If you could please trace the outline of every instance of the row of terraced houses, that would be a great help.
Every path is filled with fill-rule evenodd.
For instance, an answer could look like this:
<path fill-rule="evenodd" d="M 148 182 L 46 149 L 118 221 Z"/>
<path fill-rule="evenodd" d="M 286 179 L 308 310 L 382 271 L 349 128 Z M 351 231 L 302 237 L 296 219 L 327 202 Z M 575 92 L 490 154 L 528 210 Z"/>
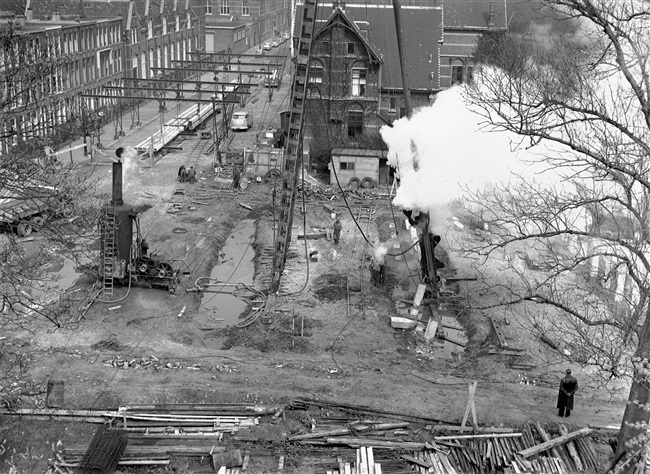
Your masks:
<path fill-rule="evenodd" d="M 0 104 L 0 135 L 3 139 L 0 153 L 22 141 L 50 136 L 60 125 L 75 123 L 85 114 L 101 121 L 101 112 L 118 102 L 106 97 L 81 97 L 81 94 L 101 96 L 108 90 L 117 95 L 120 89 L 105 89 L 104 86 L 121 86 L 123 78 L 152 78 L 191 59 L 193 55 L 228 50 L 234 54 L 243 53 L 296 28 L 293 18 L 300 15 L 301 0 L 5 0 L 0 11 L 0 27 L 23 38 L 26 50 L 0 56 L 0 71 L 4 82 Z M 312 48 L 310 107 L 312 115 L 324 113 L 338 133 L 352 137 L 363 134 L 404 114 L 400 66 L 391 0 L 319 2 L 316 40 Z M 446 0 L 407 0 L 402 7 L 410 87 L 415 106 L 430 104 L 440 90 L 472 79 L 472 51 L 478 37 L 485 31 L 506 29 L 506 0 Z M 45 55 L 54 67 L 31 83 L 11 71 L 29 71 L 20 65 L 34 48 L 45 48 Z"/>

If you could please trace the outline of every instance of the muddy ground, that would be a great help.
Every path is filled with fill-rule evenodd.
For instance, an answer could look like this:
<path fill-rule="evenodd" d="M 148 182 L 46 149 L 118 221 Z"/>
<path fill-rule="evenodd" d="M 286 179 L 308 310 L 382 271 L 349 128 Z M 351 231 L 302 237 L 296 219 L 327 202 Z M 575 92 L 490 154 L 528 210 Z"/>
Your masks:
<path fill-rule="evenodd" d="M 244 402 L 266 404 L 284 403 L 299 395 L 388 409 L 459 424 L 467 403 L 467 382 L 477 380 L 476 408 L 480 425 L 515 426 L 536 421 L 551 425 L 558 421 L 555 406 L 558 381 L 567 365 L 558 355 L 525 332 L 512 313 L 505 334 L 512 346 L 527 348 L 525 359 L 536 366 L 530 371 L 510 369 L 515 358 L 488 354 L 497 345 L 485 312 L 473 312 L 466 304 L 473 294 L 471 281 L 447 286 L 447 296 L 441 300 L 442 308 L 466 329 L 467 346 L 447 353 L 431 352 L 420 331 L 391 329 L 390 321 L 413 297 L 417 281 L 417 257 L 412 249 L 403 256 L 387 256 L 388 273 L 384 287 L 371 284 L 368 264 L 374 248 L 398 232 L 388 254 L 398 254 L 412 243 L 399 215 L 395 220 L 387 199 L 352 201 L 349 211 L 341 200 L 326 203 L 339 211 L 344 228 L 339 245 L 325 238 L 302 240 L 303 217 L 308 235 L 320 233 L 334 221 L 322 202 L 308 202 L 305 214 L 297 210 L 283 291 L 291 294 L 268 303 L 294 312 L 276 313 L 271 325 L 257 321 L 243 329 L 222 326 L 216 317 L 200 313 L 200 296 L 192 290 L 195 279 L 209 274 L 234 228 L 244 219 L 254 219 L 255 286 L 264 289 L 269 277 L 268 253 L 273 241 L 273 183 L 251 183 L 245 191 L 231 192 L 227 177 L 215 176 L 210 157 L 202 156 L 196 164 L 200 177 L 184 196 L 173 196 L 178 167 L 188 160 L 182 152 L 166 155 L 152 168 L 137 164 L 126 179 L 125 202 L 148 209 L 141 215 L 141 226 L 152 249 L 186 273 L 176 294 L 142 287 L 118 288 L 111 303 L 95 303 L 81 320 L 57 331 L 45 326 L 5 335 L 8 342 L 28 355 L 29 362 L 19 380 L 29 383 L 34 395 L 21 398 L 24 408 L 42 403 L 47 379 L 65 381 L 65 409 L 96 409 L 135 404 L 175 402 Z M 13 449 L 44 457 L 33 462 L 42 473 L 51 444 L 60 439 L 73 445 L 88 439 L 96 426 L 81 423 L 37 422 L 3 416 L 0 437 L 9 449 L 0 459 L 6 464 Z M 612 391 L 601 388 L 580 366 L 571 366 L 581 386 L 569 426 L 614 425 L 620 423 L 627 393 L 624 385 Z M 462 232 L 445 220 L 441 248 L 447 276 L 469 276 L 470 268 L 445 245 L 453 232 Z M 115 368 L 110 361 L 154 357 L 166 365 L 162 368 Z M 364 205 L 372 218 L 358 220 L 368 243 L 353 222 Z M 303 337 L 292 337 L 291 313 L 304 328 Z M 103 183 L 97 194 L 109 196 L 109 176 L 103 168 Z M 27 473 L 30 456 L 14 457 Z M 168 213 L 174 202 L 182 203 L 179 213 Z M 610 447 L 600 445 L 605 460 Z M 210 205 L 192 204 L 197 199 Z"/>

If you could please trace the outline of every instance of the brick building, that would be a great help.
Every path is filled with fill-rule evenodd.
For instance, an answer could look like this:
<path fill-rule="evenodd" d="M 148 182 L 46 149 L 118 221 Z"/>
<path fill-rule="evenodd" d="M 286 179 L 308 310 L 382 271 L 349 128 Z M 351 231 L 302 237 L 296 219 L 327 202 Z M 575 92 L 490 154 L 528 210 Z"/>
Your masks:
<path fill-rule="evenodd" d="M 53 86 L 31 85 L 25 92 L 26 98 L 40 90 L 50 91 L 47 95 L 22 103 L 12 101 L 2 106 L 3 129 L 12 131 L 13 138 L 2 145 L 6 149 L 7 143 L 32 136 L 47 137 L 60 125 L 66 124 L 72 133 L 87 134 L 90 125 L 96 128 L 109 121 L 113 109 L 121 109 L 129 103 L 108 98 L 82 98 L 81 94 L 102 95 L 118 95 L 117 88 L 110 92 L 103 86 L 122 86 L 122 77 L 146 78 L 163 73 L 159 68 L 181 66 L 177 61 L 191 60 L 191 53 L 204 51 L 204 0 L 114 0 L 110 2 L 90 0 L 71 0 L 14 2 L 9 0 L 2 22 L 6 27 L 11 24 L 19 36 L 29 37 L 27 44 L 48 44 L 58 53 L 48 59 L 56 69 L 57 81 L 42 78 Z"/>
<path fill-rule="evenodd" d="M 205 39 L 205 52 L 210 53 L 229 50 L 235 53 L 241 53 L 268 40 L 279 37 L 285 33 L 289 33 L 291 28 L 291 0 L 205 0 L 205 18 L 206 22 Z"/>
<path fill-rule="evenodd" d="M 445 1 L 444 6 L 444 36 L 440 51 L 440 84 L 442 89 L 448 88 L 455 84 L 463 83 L 471 81 L 474 67 L 473 52 L 479 38 L 485 31 L 507 31 L 507 9 L 506 0 L 493 0 L 489 1 L 473 0 L 465 1 Z"/>
<path fill-rule="evenodd" d="M 27 17 L 16 17 L 12 12 L 4 12 L 4 18 L 0 19 L 0 28 L 5 39 L 11 38 L 15 54 L 4 51 L 0 58 L 0 68 L 3 84 L 0 125 L 2 140 L 0 144 L 0 151 L 5 154 L 11 146 L 51 136 L 65 124 L 80 114 L 81 104 L 79 93 L 99 93 L 104 85 L 117 85 L 121 79 L 123 66 L 122 23 L 120 18 L 71 21 L 64 20 L 56 13 L 48 19 L 34 20 L 29 11 Z M 89 108 L 99 108 L 103 104 L 89 100 Z"/>

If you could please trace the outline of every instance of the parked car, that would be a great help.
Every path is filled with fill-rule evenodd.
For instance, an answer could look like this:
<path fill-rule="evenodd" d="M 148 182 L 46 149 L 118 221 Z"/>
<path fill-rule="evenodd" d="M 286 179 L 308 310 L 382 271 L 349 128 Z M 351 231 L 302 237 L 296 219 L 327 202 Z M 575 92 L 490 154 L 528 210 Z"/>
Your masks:
<path fill-rule="evenodd" d="M 257 48 L 256 53 L 258 55 L 263 55 L 265 54 L 265 50 L 263 46 L 261 46 Z"/>
<path fill-rule="evenodd" d="M 263 50 L 268 51 L 272 49 L 272 43 L 268 41 L 263 43 L 262 48 Z"/>
<path fill-rule="evenodd" d="M 290 35 L 287 33 L 286 32 L 283 36 L 283 40 L 285 40 L 285 41 L 290 39 Z"/>
<path fill-rule="evenodd" d="M 233 113 L 230 126 L 233 131 L 242 130 L 246 131 L 250 129 L 253 125 L 253 121 L 252 116 L 249 112 L 245 111 L 238 111 Z"/>
<path fill-rule="evenodd" d="M 277 40 L 273 40 L 272 43 L 272 47 L 278 47 L 280 44 L 281 43 Z"/>

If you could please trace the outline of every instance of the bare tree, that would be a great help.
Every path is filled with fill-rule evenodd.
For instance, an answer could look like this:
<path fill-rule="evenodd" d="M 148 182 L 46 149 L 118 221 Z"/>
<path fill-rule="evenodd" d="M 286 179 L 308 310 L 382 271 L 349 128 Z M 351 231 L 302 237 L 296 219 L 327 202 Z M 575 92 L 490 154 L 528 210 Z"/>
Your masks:
<path fill-rule="evenodd" d="M 41 112 L 41 108 L 64 98 L 63 60 L 57 41 L 52 36 L 25 34 L 9 25 L 0 29 L 0 108 L 2 115 L 0 122 L 0 140 L 3 145 L 0 160 L 0 327 L 17 326 L 27 328 L 40 319 L 59 327 L 68 322 L 71 300 L 46 288 L 54 277 L 48 266 L 62 258 L 71 259 L 77 267 L 89 261 L 93 252 L 88 251 L 95 238 L 96 214 L 92 194 L 95 183 L 92 167 L 74 163 L 47 151 L 56 149 L 78 137 L 86 129 L 84 114 L 74 110 L 66 110 L 68 121 L 62 125 L 50 120 L 44 123 L 22 121 L 24 117 L 34 117 Z M 29 237 L 36 231 L 34 242 Z"/>
<path fill-rule="evenodd" d="M 547 4 L 578 27 L 572 34 L 542 38 L 523 35 L 486 35 L 477 46 L 478 81 L 466 89 L 467 99 L 477 107 L 488 123 L 521 136 L 521 146 L 540 151 L 536 166 L 542 165 L 554 180 L 537 173 L 535 178 L 523 175 L 491 190 L 472 193 L 462 204 L 481 224 L 479 237 L 463 244 L 470 254 L 488 259 L 499 254 L 514 277 L 491 290 L 497 292 L 503 304 L 517 305 L 523 312 L 537 306 L 534 328 L 546 334 L 555 328 L 554 338 L 564 338 L 572 357 L 583 363 L 599 365 L 611 377 L 632 376 L 631 388 L 619 437 L 617 455 L 640 453 L 648 443 L 647 432 L 650 413 L 650 320 L 648 316 L 650 292 L 650 119 L 650 33 L 648 4 L 634 0 L 547 0 Z"/>

